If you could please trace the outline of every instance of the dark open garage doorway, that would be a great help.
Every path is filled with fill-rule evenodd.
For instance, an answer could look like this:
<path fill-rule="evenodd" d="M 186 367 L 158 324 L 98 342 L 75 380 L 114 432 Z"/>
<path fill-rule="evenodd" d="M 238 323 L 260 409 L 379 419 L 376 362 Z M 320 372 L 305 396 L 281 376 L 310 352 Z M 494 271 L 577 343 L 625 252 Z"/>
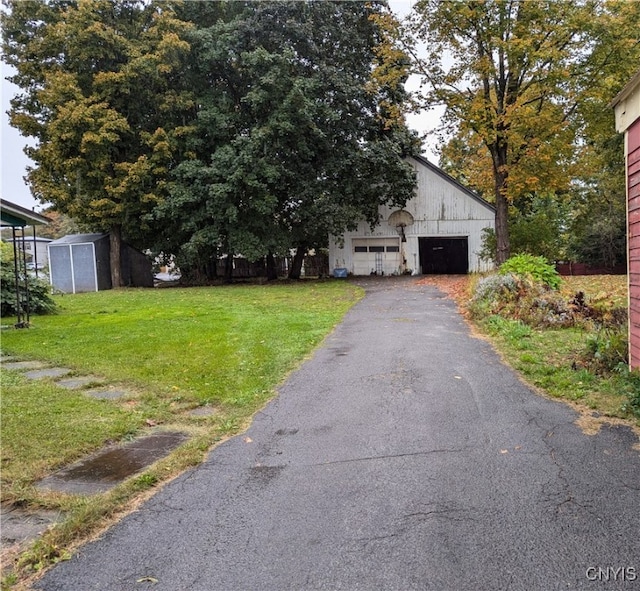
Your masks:
<path fill-rule="evenodd" d="M 468 239 L 465 237 L 461 238 L 419 238 L 419 250 L 420 262 L 423 274 L 464 274 L 468 273 Z"/>

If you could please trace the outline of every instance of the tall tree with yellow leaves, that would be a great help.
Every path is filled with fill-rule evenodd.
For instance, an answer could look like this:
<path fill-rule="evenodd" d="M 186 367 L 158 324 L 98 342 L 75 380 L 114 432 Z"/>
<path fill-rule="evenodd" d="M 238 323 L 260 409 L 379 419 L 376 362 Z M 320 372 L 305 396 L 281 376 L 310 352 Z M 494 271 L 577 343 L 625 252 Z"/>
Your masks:
<path fill-rule="evenodd" d="M 580 107 L 602 81 L 602 75 L 615 67 L 624 67 L 619 59 L 624 50 L 629 63 L 639 63 L 630 58 L 638 53 L 637 38 L 639 28 L 638 3 L 630 3 L 628 10 L 619 10 L 622 3 L 603 0 L 467 0 L 418 0 L 410 16 L 407 42 L 413 53 L 415 70 L 422 76 L 426 91 L 423 96 L 426 105 L 442 104 L 446 106 L 446 123 L 463 137 L 471 133 L 475 145 L 482 145 L 496 206 L 497 263 L 505 262 L 511 252 L 507 221 L 509 204 L 524 194 L 565 192 L 575 174 L 577 163 Z M 414 48 L 423 43 L 428 51 L 422 58 Z"/>

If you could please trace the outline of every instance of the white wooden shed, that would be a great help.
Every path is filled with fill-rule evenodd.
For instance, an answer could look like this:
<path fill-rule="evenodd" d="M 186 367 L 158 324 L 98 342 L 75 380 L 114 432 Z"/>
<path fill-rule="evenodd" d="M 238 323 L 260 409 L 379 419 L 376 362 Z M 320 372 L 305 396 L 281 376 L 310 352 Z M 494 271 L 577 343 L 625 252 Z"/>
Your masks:
<path fill-rule="evenodd" d="M 329 262 L 331 272 L 339 275 L 341 268 L 354 275 L 391 275 L 408 273 L 419 274 L 461 274 L 491 270 L 492 264 L 481 259 L 478 254 L 482 247 L 483 228 L 495 229 L 495 208 L 426 159 L 419 156 L 408 159 L 416 171 L 417 185 L 415 196 L 401 209 L 394 209 L 384 206 L 379 209 L 380 223 L 372 230 L 366 221 L 359 223 L 357 230 L 347 232 L 341 237 L 330 237 L 329 250 Z"/>

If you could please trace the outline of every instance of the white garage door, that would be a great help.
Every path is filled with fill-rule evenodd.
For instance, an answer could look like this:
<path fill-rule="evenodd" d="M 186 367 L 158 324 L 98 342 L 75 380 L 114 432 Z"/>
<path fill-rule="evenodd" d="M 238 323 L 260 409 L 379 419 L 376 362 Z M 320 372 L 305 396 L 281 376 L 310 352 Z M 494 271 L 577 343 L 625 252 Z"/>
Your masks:
<path fill-rule="evenodd" d="M 399 272 L 401 267 L 400 237 L 396 238 L 378 238 L 356 239 L 352 239 L 353 257 L 353 275 L 368 275 L 372 273 L 390 275 Z"/>

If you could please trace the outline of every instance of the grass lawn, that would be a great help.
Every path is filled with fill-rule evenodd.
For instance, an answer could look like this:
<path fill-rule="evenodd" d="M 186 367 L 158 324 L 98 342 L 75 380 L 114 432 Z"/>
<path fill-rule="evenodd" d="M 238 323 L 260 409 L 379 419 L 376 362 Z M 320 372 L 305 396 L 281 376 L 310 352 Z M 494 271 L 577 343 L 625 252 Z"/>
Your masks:
<path fill-rule="evenodd" d="M 270 391 L 274 383 L 292 363 L 321 340 L 353 301 L 354 292 L 335 282 L 299 285 L 273 286 L 235 286 L 223 288 L 205 288 L 109 291 L 58 297 L 59 314 L 34 318 L 28 331 L 3 331 L 2 347 L 4 352 L 68 366 L 84 374 L 98 374 L 112 380 L 123 381 L 157 397 L 166 403 L 180 401 L 194 405 L 208 403 L 244 406 L 262 395 L 264 386 Z"/>
<path fill-rule="evenodd" d="M 621 374 L 597 375 L 580 366 L 579 362 L 591 332 L 582 329 L 572 328 L 537 330 L 525 326 L 518 322 L 495 317 L 481 324 L 482 328 L 491 338 L 505 360 L 523 375 L 527 381 L 551 396 L 579 403 L 605 416 L 632 419 L 632 413 L 627 409 L 628 397 L 636 391 L 638 382 L 633 382 Z M 636 419 L 636 424 L 640 426 L 640 420 Z"/>
<path fill-rule="evenodd" d="M 65 389 L 50 381 L 30 381 L 18 372 L 2 370 L 2 499 L 27 505 L 62 509 L 69 515 L 68 524 L 49 535 L 43 551 L 32 550 L 22 561 L 23 566 L 35 568 L 60 554 L 51 547 L 62 548 L 78 537 L 86 534 L 144 490 L 202 460 L 210 445 L 239 430 L 275 393 L 275 388 L 326 336 L 364 292 L 348 282 L 332 281 L 199 288 L 129 289 L 55 297 L 60 310 L 54 315 L 33 317 L 29 330 L 3 329 L 2 353 L 23 360 L 33 359 L 72 369 L 75 374 L 92 376 L 124 389 L 130 394 L 115 401 L 94 399 L 80 392 Z M 68 495 L 41 492 L 32 485 L 36 480 L 112 441 L 121 441 L 148 430 L 151 425 L 190 432 L 190 441 L 148 473 L 90 501 Z M 206 405 L 216 409 L 212 416 L 196 417 L 186 411 Z M 12 318 L 2 318 L 3 325 L 13 326 Z"/>
<path fill-rule="evenodd" d="M 566 297 L 571 297 L 577 292 L 581 291 L 593 299 L 598 299 L 610 301 L 612 305 L 623 307 L 628 307 L 628 281 L 626 275 L 596 275 L 594 276 L 570 276 L 562 277 L 562 284 L 560 290 Z"/>

